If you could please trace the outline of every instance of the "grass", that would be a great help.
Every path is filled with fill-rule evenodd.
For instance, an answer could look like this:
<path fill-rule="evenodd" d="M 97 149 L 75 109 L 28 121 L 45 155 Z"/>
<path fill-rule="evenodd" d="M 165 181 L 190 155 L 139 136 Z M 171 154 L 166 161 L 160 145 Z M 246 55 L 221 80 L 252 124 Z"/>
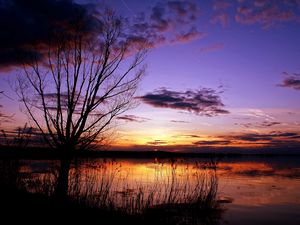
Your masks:
<path fill-rule="evenodd" d="M 141 179 L 133 179 L 133 174 L 119 163 L 104 160 L 97 164 L 85 162 L 81 165 L 75 164 L 71 169 L 69 173 L 69 182 L 68 199 L 62 203 L 59 199 L 54 198 L 57 176 L 57 169 L 55 163 L 51 172 L 35 173 L 30 172 L 19 174 L 15 182 L 9 182 L 15 184 L 17 193 L 22 193 L 20 199 L 28 198 L 32 199 L 33 196 L 38 199 L 36 204 L 47 205 L 45 211 L 67 211 L 70 209 L 75 212 L 83 213 L 84 211 L 95 212 L 95 215 L 102 215 L 107 224 L 123 224 L 127 220 L 132 224 L 217 224 L 219 218 L 221 214 L 221 207 L 217 200 L 218 180 L 216 172 L 216 167 L 212 162 L 208 165 L 200 163 L 195 163 L 194 166 L 179 167 L 175 160 L 168 163 L 156 163 L 151 173 L 151 177 L 141 177 Z M 26 193 L 32 197 L 25 197 Z M 33 207 L 33 211 L 39 210 Z"/>

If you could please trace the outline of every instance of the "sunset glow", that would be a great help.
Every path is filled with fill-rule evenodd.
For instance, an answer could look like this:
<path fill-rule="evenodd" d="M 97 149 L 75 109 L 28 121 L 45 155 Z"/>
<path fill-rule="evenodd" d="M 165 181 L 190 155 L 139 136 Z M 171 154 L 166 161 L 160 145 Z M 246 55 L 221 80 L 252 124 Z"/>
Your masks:
<path fill-rule="evenodd" d="M 0 0 L 0 211 L 2 224 L 77 224 L 84 220 L 82 224 L 131 225 L 300 225 L 300 0 L 50 0 Z"/>
<path fill-rule="evenodd" d="M 107 6 L 126 19 L 136 30 L 136 34 L 132 34 L 132 40 L 136 41 L 147 33 L 149 39 L 148 54 L 144 62 L 147 66 L 146 75 L 140 84 L 135 96 L 138 106 L 117 117 L 113 126 L 116 132 L 111 141 L 112 148 L 140 149 L 165 149 L 172 150 L 171 145 L 177 150 L 198 149 L 211 147 L 274 148 L 300 148 L 300 103 L 299 98 L 300 42 L 300 8 L 299 1 L 274 1 L 270 0 L 258 1 L 153 1 L 149 2 L 133 0 L 125 1 L 116 0 L 115 1 L 74 1 L 72 6 L 81 8 L 86 11 L 88 19 L 91 5 L 96 10 Z M 14 41 L 5 36 L 1 38 L 0 67 L 1 71 L 1 117 L 1 129 L 12 131 L 28 122 L 24 109 L 11 85 L 20 68 L 16 58 L 12 57 L 9 49 L 14 48 L 24 51 L 31 51 L 23 46 L 32 45 L 41 48 L 45 41 L 43 30 L 38 27 L 33 28 L 30 24 L 25 24 L 24 40 Z M 5 12 L 10 10 L 26 14 L 26 9 L 20 8 L 12 9 L 7 5 L 0 10 Z M 29 35 L 32 29 L 42 33 L 34 38 Z M 12 27 L 17 28 L 19 23 L 18 19 L 10 21 Z M 37 21 L 37 16 L 33 13 L 28 20 Z M 47 24 L 49 18 L 43 18 Z M 54 7 L 65 7 L 61 4 Z"/>

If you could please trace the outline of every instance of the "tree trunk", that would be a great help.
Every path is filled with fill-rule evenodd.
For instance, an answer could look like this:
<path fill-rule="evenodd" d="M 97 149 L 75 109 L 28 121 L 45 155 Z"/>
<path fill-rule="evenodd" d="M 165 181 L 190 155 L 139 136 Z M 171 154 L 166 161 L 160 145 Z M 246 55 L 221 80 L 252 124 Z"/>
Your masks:
<path fill-rule="evenodd" d="M 68 158 L 62 158 L 60 162 L 59 176 L 58 177 L 57 184 L 55 192 L 56 197 L 61 200 L 66 200 L 68 195 L 69 179 L 69 174 L 71 159 L 67 157 Z"/>

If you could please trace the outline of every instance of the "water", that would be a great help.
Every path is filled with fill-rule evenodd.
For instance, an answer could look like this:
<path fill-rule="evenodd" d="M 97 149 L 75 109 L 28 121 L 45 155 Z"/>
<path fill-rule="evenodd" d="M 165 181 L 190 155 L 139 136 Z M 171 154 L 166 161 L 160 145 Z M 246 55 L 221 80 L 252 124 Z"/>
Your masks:
<path fill-rule="evenodd" d="M 215 159 L 189 158 L 173 160 L 163 159 L 103 159 L 79 160 L 72 162 L 69 174 L 69 188 L 68 192 L 70 196 L 88 195 L 95 197 L 90 199 L 90 205 L 102 198 L 102 201 L 114 201 L 117 206 L 131 208 L 135 213 L 143 209 L 143 205 L 133 206 L 139 196 L 149 200 L 151 196 L 152 204 L 157 205 L 162 204 L 169 200 L 176 202 L 184 202 L 197 196 L 195 189 L 203 188 L 204 192 L 211 190 L 212 186 L 216 189 L 216 199 L 220 202 L 223 209 L 222 215 L 218 222 L 220 224 L 271 224 L 300 225 L 300 157 L 277 157 L 242 157 Z M 59 162 L 54 160 L 19 160 L 14 167 L 15 171 L 10 168 L 10 172 L 18 175 L 8 175 L 20 186 L 31 192 L 41 192 L 47 195 L 53 194 L 58 173 Z M 2 165 L 8 162 L 1 161 Z M 108 190 L 107 195 L 102 193 Z"/>

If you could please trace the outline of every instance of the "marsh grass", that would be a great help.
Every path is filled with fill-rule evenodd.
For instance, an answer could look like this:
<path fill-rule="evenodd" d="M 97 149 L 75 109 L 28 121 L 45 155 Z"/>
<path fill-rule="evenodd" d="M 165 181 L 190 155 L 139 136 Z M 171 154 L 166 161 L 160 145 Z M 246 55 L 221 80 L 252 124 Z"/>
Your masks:
<path fill-rule="evenodd" d="M 129 215 L 135 215 L 148 213 L 152 214 L 157 212 L 172 213 L 199 212 L 220 209 L 217 200 L 218 180 L 216 172 L 216 167 L 214 161 L 208 164 L 196 163 L 192 166 L 188 165 L 184 166 L 180 165 L 175 161 L 167 162 L 158 162 L 147 172 L 138 176 L 128 168 L 123 168 L 122 163 L 103 160 L 102 162 L 92 163 L 85 162 L 81 164 L 75 163 L 69 173 L 69 184 L 68 197 L 72 201 L 87 207 L 96 208 L 112 211 L 117 211 Z M 54 167 L 51 171 L 40 173 L 23 173 L 18 180 L 18 187 L 29 192 L 36 193 L 41 193 L 48 196 L 53 196 L 57 182 L 57 169 Z"/>

